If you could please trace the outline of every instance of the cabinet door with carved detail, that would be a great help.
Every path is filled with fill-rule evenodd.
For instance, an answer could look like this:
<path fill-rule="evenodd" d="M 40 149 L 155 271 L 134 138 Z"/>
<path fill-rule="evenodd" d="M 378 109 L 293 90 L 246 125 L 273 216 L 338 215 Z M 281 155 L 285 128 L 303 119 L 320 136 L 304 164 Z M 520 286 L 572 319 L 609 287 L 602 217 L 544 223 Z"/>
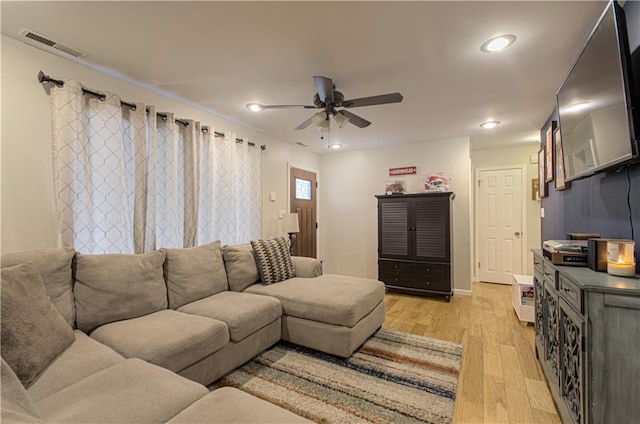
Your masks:
<path fill-rule="evenodd" d="M 545 345 L 545 360 L 550 368 L 557 383 L 559 376 L 559 342 L 558 295 L 557 291 L 545 280 L 544 289 L 544 313 L 546 326 L 544 329 Z"/>
<path fill-rule="evenodd" d="M 584 320 L 581 315 L 574 311 L 564 299 L 560 299 L 559 309 L 560 337 L 560 394 L 574 423 L 581 424 L 585 423 L 584 410 L 584 345 L 583 335 L 584 333 Z"/>
<path fill-rule="evenodd" d="M 535 331 L 535 340 L 537 357 L 543 356 L 544 346 L 544 329 L 546 325 L 544 310 L 544 297 L 543 280 L 539 277 L 537 271 L 534 276 L 534 288 L 535 310 L 535 321 L 534 325 Z"/>

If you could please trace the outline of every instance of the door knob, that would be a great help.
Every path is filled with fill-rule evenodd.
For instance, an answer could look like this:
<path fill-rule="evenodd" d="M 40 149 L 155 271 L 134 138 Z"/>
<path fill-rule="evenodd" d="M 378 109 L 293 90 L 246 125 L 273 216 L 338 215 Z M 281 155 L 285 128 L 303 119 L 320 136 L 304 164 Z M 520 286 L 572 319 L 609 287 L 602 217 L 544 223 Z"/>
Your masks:
<path fill-rule="evenodd" d="M 514 233 L 516 237 L 520 237 L 521 233 L 518 231 Z"/>

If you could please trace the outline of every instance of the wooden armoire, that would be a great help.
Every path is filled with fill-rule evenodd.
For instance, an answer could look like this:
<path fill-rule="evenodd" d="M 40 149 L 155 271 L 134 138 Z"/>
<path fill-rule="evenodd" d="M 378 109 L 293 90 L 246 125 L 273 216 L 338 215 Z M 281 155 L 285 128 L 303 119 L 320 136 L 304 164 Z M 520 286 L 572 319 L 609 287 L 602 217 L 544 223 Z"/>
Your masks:
<path fill-rule="evenodd" d="M 451 192 L 436 192 L 432 193 L 385 195 L 376 196 L 378 200 L 378 254 L 379 280 L 385 283 L 388 289 L 420 295 L 442 295 L 448 302 L 453 294 L 452 282 L 452 204 L 455 194 Z"/>

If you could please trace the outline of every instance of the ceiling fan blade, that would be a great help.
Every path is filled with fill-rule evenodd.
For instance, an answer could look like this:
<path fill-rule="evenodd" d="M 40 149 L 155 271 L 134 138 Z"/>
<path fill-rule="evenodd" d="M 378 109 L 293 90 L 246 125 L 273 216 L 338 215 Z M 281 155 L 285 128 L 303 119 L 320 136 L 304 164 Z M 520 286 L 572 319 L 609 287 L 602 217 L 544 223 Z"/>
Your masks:
<path fill-rule="evenodd" d="M 333 84 L 331 79 L 321 76 L 314 76 L 313 78 L 320 100 L 328 105 L 334 101 L 334 89 Z"/>
<path fill-rule="evenodd" d="M 272 109 L 293 108 L 297 108 L 314 109 L 318 107 L 311 105 L 310 105 L 262 105 L 262 109 Z"/>
<path fill-rule="evenodd" d="M 296 127 L 295 126 L 295 130 L 302 130 L 307 128 L 313 121 L 313 117 L 316 115 L 313 115 L 300 124 Z"/>
<path fill-rule="evenodd" d="M 360 128 L 364 128 L 370 125 L 372 123 L 361 117 L 350 112 L 345 110 L 342 110 L 337 113 L 349 118 L 349 123 L 355 125 Z"/>
<path fill-rule="evenodd" d="M 403 101 L 403 96 L 399 93 L 392 93 L 388 94 L 380 95 L 354 99 L 342 101 L 342 106 L 347 108 L 367 106 L 392 103 L 397 103 Z"/>

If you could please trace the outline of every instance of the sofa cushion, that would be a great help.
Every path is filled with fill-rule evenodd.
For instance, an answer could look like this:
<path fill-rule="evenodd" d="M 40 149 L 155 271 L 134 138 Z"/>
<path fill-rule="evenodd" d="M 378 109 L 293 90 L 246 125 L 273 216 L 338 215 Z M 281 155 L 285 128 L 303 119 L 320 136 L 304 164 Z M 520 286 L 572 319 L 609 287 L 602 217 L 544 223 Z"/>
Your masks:
<path fill-rule="evenodd" d="M 237 389 L 229 387 L 223 387 L 212 392 L 190 406 L 168 422 L 168 424 L 209 423 L 288 423 L 313 423 L 308 420 L 282 408 Z"/>
<path fill-rule="evenodd" d="M 48 296 L 37 268 L 33 263 L 28 262 L 23 264 L 1 269 L 1 335 L 0 340 L 2 356 L 14 371 L 24 386 L 28 387 L 39 374 L 65 349 L 74 341 L 73 330 L 54 306 Z"/>
<path fill-rule="evenodd" d="M 228 326 L 231 340 L 236 342 L 242 340 L 262 328 L 279 318 L 283 314 L 280 302 L 275 298 L 244 293 L 230 292 L 223 292 L 186 305 L 178 309 L 182 312 L 207 317 L 225 322 Z"/>
<path fill-rule="evenodd" d="M 179 376 L 169 371 L 137 359 L 129 359 L 96 373 L 57 393 L 36 403 L 39 412 L 46 422 L 69 423 L 98 423 L 102 422 L 121 423 L 155 423 L 166 422 L 193 403 L 207 394 L 207 389 L 201 385 Z"/>
<path fill-rule="evenodd" d="M 115 254 L 91 255 L 77 254 L 74 292 L 75 296 L 77 316 L 77 328 L 88 333 L 100 325 L 120 320 L 134 318 L 167 308 L 167 291 L 163 275 L 164 252 L 156 251 L 144 254 Z"/>
<path fill-rule="evenodd" d="M 230 290 L 240 292 L 250 285 L 259 281 L 260 277 L 255 257 L 252 248 L 250 244 L 241 244 L 237 245 L 225 245 L 223 248 L 223 256 Z"/>
<path fill-rule="evenodd" d="M 139 358 L 168 369 L 177 372 L 220 349 L 230 341 L 227 325 L 220 321 L 167 309 L 137 318 L 112 323 L 101 326 L 92 333 L 91 337 L 108 346 L 127 358 Z"/>
<path fill-rule="evenodd" d="M 0 421 L 5 424 L 22 423 L 42 423 L 36 408 L 21 382 L 11 368 L 4 359 L 1 359 L 0 372 L 0 378 L 1 382 L 0 389 L 1 406 Z"/>
<path fill-rule="evenodd" d="M 315 278 L 294 278 L 272 285 L 253 285 L 246 289 L 246 293 L 260 294 L 278 298 L 282 304 L 283 314 L 330 324 L 352 327 L 361 319 L 368 314 L 384 299 L 385 287 L 381 281 L 362 278 L 331 274 L 325 274 Z"/>
<path fill-rule="evenodd" d="M 96 341 L 80 331 L 76 329 L 74 342 L 61 354 L 49 366 L 28 389 L 29 396 L 35 402 L 45 398 L 97 372 L 123 361 L 123 357 L 107 346 Z"/>
<path fill-rule="evenodd" d="M 71 248 L 54 248 L 50 249 L 39 249 L 30 251 L 9 253 L 2 255 L 0 261 L 3 268 L 17 265 L 26 262 L 31 262 L 35 264 L 41 276 L 48 295 L 56 308 L 69 324 L 72 328 L 75 324 L 75 308 L 73 296 L 73 288 L 72 261 L 75 254 L 75 250 Z"/>
<path fill-rule="evenodd" d="M 292 262 L 288 243 L 284 236 L 267 240 L 255 240 L 250 242 L 253 249 L 261 279 L 264 284 L 270 284 L 277 283 L 295 277 L 295 272 Z"/>
<path fill-rule="evenodd" d="M 179 249 L 161 249 L 167 255 L 164 264 L 164 275 L 167 286 L 169 308 L 176 309 L 186 304 L 220 292 L 228 290 L 227 276 L 223 260 L 221 246 L 219 240 L 199 247 Z"/>

